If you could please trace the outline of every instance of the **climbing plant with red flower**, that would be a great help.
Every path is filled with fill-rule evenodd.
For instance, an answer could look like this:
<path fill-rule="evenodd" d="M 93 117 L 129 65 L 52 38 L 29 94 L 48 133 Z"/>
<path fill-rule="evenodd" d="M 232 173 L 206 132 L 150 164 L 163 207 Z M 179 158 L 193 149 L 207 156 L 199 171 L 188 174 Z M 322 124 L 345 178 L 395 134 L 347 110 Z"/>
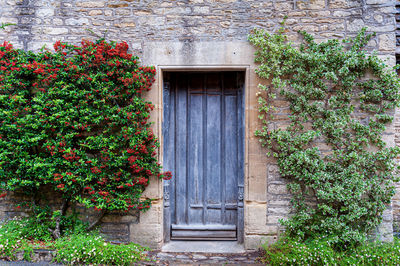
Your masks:
<path fill-rule="evenodd" d="M 153 105 L 142 97 L 142 92 L 149 91 L 154 80 L 155 71 L 154 67 L 140 66 L 138 58 L 128 52 L 128 45 L 124 43 L 116 43 L 99 40 L 95 42 L 84 41 L 78 46 L 56 41 L 54 46 L 55 52 L 48 51 L 36 53 L 15 49 L 7 42 L 0 45 L 0 184 L 2 192 L 13 191 L 21 191 L 34 198 L 45 187 L 49 186 L 62 194 L 65 204 L 78 202 L 89 208 L 94 207 L 98 210 L 117 210 L 126 211 L 132 209 L 146 210 L 150 207 L 151 199 L 142 199 L 142 194 L 149 182 L 151 176 L 170 178 L 170 173 L 163 174 L 156 158 L 158 143 L 150 127 L 149 118 Z"/>

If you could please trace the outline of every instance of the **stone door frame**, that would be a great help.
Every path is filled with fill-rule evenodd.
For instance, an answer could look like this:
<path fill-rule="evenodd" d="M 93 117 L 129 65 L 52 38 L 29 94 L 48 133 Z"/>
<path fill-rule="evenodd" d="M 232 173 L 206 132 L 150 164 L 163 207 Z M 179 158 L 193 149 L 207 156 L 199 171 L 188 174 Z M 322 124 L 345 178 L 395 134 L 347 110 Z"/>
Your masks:
<path fill-rule="evenodd" d="M 276 202 L 281 207 L 281 201 L 277 198 L 271 198 L 268 189 L 268 165 L 273 163 L 266 155 L 266 150 L 259 144 L 259 139 L 254 136 L 254 131 L 261 126 L 258 117 L 258 100 L 256 94 L 260 83 L 267 85 L 270 81 L 260 79 L 255 72 L 257 65 L 254 61 L 255 48 L 246 41 L 165 41 L 143 42 L 141 56 L 143 65 L 154 65 L 157 71 L 156 79 L 150 91 L 142 95 L 155 104 L 155 110 L 151 113 L 150 121 L 155 123 L 151 126 L 155 134 L 160 137 L 159 162 L 162 163 L 163 154 L 162 125 L 163 105 L 162 96 L 163 82 L 162 71 L 211 71 L 228 70 L 245 71 L 245 123 L 244 174 L 244 248 L 248 250 L 254 250 L 267 241 L 274 241 L 279 231 L 279 225 L 276 219 L 282 215 L 271 209 Z M 130 241 L 154 248 L 160 248 L 164 245 L 163 210 L 163 181 L 154 177 L 144 192 L 143 197 L 152 199 L 152 206 L 148 211 L 141 213 L 138 222 L 129 226 Z"/>

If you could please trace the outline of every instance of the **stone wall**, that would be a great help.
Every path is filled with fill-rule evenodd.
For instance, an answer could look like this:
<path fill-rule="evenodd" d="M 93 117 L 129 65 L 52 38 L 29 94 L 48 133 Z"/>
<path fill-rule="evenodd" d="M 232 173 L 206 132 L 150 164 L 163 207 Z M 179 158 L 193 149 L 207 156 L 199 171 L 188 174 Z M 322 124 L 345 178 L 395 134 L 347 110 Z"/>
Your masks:
<path fill-rule="evenodd" d="M 253 62 L 253 49 L 246 41 L 248 33 L 255 27 L 262 27 L 272 31 L 277 29 L 285 16 L 289 17 L 286 23 L 291 40 L 297 41 L 297 30 L 305 30 L 311 33 L 319 40 L 352 36 L 365 25 L 378 34 L 369 44 L 369 48 L 378 50 L 379 55 L 387 59 L 390 65 L 395 64 L 395 0 L 213 0 L 119 0 L 109 1 L 97 0 L 0 0 L 0 23 L 13 23 L 17 25 L 7 27 L 5 31 L 0 31 L 0 41 L 7 40 L 24 49 L 37 50 L 44 46 L 50 49 L 56 40 L 61 40 L 76 43 L 83 39 L 94 39 L 104 37 L 109 40 L 126 41 L 143 59 L 143 63 L 156 65 L 159 73 L 169 67 L 180 69 L 196 69 L 201 68 L 226 69 L 232 67 L 240 67 L 246 70 L 246 88 L 245 193 L 244 242 L 247 249 L 257 248 L 263 241 L 275 241 L 280 231 L 278 219 L 285 217 L 289 210 L 289 199 L 284 182 L 279 177 L 279 173 L 273 160 L 265 156 L 266 150 L 262 148 L 252 132 L 260 126 L 257 116 L 257 85 L 260 81 L 253 70 L 257 67 Z M 162 182 L 154 179 L 152 184 L 147 190 L 147 196 L 156 199 L 151 210 L 139 216 L 138 223 L 129 224 L 130 240 L 156 247 L 163 246 L 163 207 Z M 155 132 L 161 139 L 162 105 L 162 75 L 158 74 L 152 91 L 146 96 L 156 104 L 156 109 L 152 116 Z M 287 123 L 287 107 L 283 101 L 275 125 L 279 128 Z M 390 208 L 385 216 L 386 226 L 386 235 L 390 235 L 391 229 L 392 212 Z M 393 146 L 394 140 L 394 128 L 390 127 L 385 137 Z M 400 207 L 400 192 L 393 203 L 396 208 Z M 396 118 L 396 126 L 400 124 L 400 120 Z M 162 146 L 159 153 L 162 162 Z M 400 216 L 395 210 L 396 217 Z"/>
<path fill-rule="evenodd" d="M 152 0 L 116 0 L 110 1 L 98 0 L 94 1 L 84 0 L 0 0 L 0 23 L 16 23 L 1 34 L 1 38 L 9 40 L 18 47 L 34 50 L 44 46 L 51 47 L 56 40 L 78 42 L 83 38 L 93 38 L 97 35 L 112 40 L 125 40 L 135 49 L 141 50 L 144 44 L 153 41 L 221 41 L 238 40 L 245 41 L 250 30 L 256 27 L 275 29 L 284 16 L 288 16 L 286 23 L 290 31 L 305 30 L 315 34 L 316 38 L 345 37 L 355 32 L 364 26 L 368 26 L 370 30 L 378 33 L 376 41 L 371 44 L 385 53 L 393 54 L 395 42 L 394 0 L 265 0 L 261 1 L 251 0 L 242 1 L 232 0 L 178 0 L 174 1 Z"/>

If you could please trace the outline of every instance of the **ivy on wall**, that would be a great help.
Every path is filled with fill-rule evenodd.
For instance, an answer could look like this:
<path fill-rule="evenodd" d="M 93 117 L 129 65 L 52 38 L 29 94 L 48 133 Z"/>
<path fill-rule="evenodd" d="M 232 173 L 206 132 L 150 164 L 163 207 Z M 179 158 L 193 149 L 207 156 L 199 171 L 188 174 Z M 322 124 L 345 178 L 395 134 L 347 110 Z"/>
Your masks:
<path fill-rule="evenodd" d="M 128 211 L 132 209 L 145 210 L 150 207 L 151 199 L 142 198 L 142 193 L 148 185 L 151 175 L 167 179 L 171 177 L 170 173 L 162 173 L 156 158 L 158 142 L 151 129 L 148 121 L 150 112 L 154 107 L 152 103 L 144 100 L 141 93 L 149 90 L 154 79 L 155 71 L 154 67 L 140 66 L 137 57 L 130 54 L 126 43 L 110 43 L 100 40 L 96 42 L 83 41 L 81 46 L 58 42 L 54 45 L 55 52 L 48 51 L 36 53 L 16 49 L 10 44 L 6 42 L 0 46 L 0 187 L 4 192 L 1 197 L 6 196 L 7 191 L 19 191 L 31 197 L 34 205 L 39 201 L 45 187 L 49 187 L 62 195 L 63 203 L 60 211 L 62 216 L 71 202 L 78 202 L 89 208 L 93 207 L 103 213 L 108 210 Z M 55 237 L 59 237 L 59 228 L 56 228 Z"/>
<path fill-rule="evenodd" d="M 365 239 L 366 235 L 380 224 L 383 212 L 394 194 L 393 181 L 397 180 L 395 158 L 399 153 L 399 147 L 387 147 L 382 137 L 388 124 L 393 121 L 394 108 L 399 105 L 400 91 L 399 77 L 379 59 L 375 53 L 370 54 L 364 49 L 374 34 L 367 34 L 364 28 L 356 37 L 343 40 L 330 40 L 320 43 L 315 42 L 312 36 L 305 32 L 300 32 L 304 40 L 298 47 L 288 41 L 283 27 L 277 33 L 271 34 L 261 29 L 256 29 L 249 37 L 249 41 L 257 48 L 256 62 L 261 63 L 256 71 L 260 77 L 271 81 L 271 85 L 260 85 L 259 100 L 259 115 L 264 127 L 254 133 L 259 137 L 262 144 L 270 149 L 269 156 L 275 157 L 282 177 L 290 180 L 288 187 L 293 196 L 292 203 L 295 212 L 286 220 L 282 222 L 288 234 L 303 239 L 318 237 L 330 238 L 333 243 L 339 245 L 356 244 Z M 274 99 L 278 96 L 290 104 L 289 124 L 285 127 L 273 129 L 270 125 L 279 106 L 274 106 Z M 323 150 L 321 145 L 329 146 L 329 150 Z"/>

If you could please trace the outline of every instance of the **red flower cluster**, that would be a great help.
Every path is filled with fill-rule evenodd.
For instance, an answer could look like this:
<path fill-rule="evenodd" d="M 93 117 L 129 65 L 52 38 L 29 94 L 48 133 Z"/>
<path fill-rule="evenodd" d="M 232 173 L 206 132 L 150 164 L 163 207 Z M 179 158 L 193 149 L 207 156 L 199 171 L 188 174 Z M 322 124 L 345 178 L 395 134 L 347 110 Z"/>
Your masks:
<path fill-rule="evenodd" d="M 170 180 L 172 177 L 172 173 L 170 171 L 166 171 L 166 172 L 158 174 L 158 177 L 163 179 L 166 180 Z"/>
<path fill-rule="evenodd" d="M 147 186 L 148 184 L 148 179 L 144 177 L 139 177 L 136 181 L 137 184 Z"/>
<path fill-rule="evenodd" d="M 62 179 L 64 177 L 60 174 L 57 173 L 53 174 L 54 178 L 54 181 L 58 181 Z"/>
<path fill-rule="evenodd" d="M 90 168 L 91 172 L 95 174 L 100 173 L 101 173 L 101 169 L 96 166 L 97 167 L 94 167 Z"/>
<path fill-rule="evenodd" d="M 77 156 L 76 149 L 71 150 L 73 151 L 65 152 L 66 153 L 62 156 L 65 160 L 69 161 L 73 161 L 81 159 L 80 158 L 80 156 Z M 64 151 L 64 149 L 60 149 L 63 151 Z"/>

